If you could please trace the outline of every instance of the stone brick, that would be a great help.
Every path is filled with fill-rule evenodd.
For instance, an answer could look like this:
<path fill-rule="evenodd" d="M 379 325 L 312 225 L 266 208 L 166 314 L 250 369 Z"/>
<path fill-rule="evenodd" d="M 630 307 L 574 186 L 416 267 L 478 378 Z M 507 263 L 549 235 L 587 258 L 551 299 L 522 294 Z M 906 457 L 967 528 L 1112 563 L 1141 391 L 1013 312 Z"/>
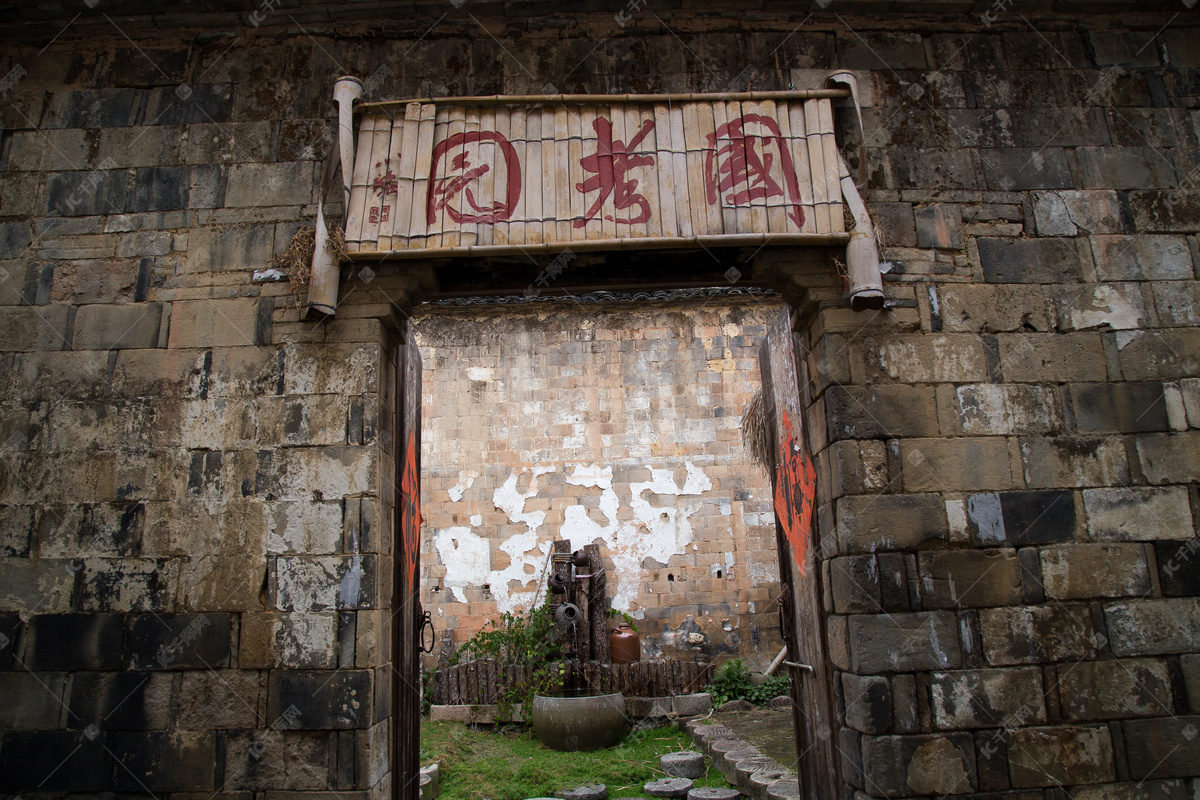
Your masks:
<path fill-rule="evenodd" d="M 149 91 L 144 118 L 151 124 L 167 126 L 195 123 L 221 123 L 229 119 L 233 103 L 232 86 L 226 83 L 189 85 L 191 92 L 185 99 L 180 96 L 176 86 L 157 87 Z"/>
<path fill-rule="evenodd" d="M 1129 330 L 1145 327 L 1151 319 L 1139 284 L 1126 283 L 1122 284 L 1103 284 L 1095 286 L 1066 286 L 1056 287 L 1053 292 L 1057 313 L 1058 329 L 1066 332 L 1102 328 L 1108 330 Z"/>
<path fill-rule="evenodd" d="M 877 549 L 886 550 L 903 550 L 935 545 L 947 540 L 948 526 L 944 504 L 938 494 L 913 494 L 906 495 L 848 496 L 837 500 L 838 534 L 843 550 L 850 553 L 872 552 Z"/>
<path fill-rule="evenodd" d="M 1175 173 L 1170 163 L 1156 148 L 1148 147 L 1083 147 L 1076 149 L 1084 187 L 1125 190 L 1164 188 L 1176 185 Z"/>
<path fill-rule="evenodd" d="M 76 350 L 94 349 L 99 350 L 148 349 L 157 347 L 162 314 L 162 305 L 156 302 L 119 305 L 96 304 L 81 306 L 77 313 L 71 347 Z"/>
<path fill-rule="evenodd" d="M 75 589 L 78 562 L 55 559 L 1 558 L 0 563 L 0 608 L 33 614 L 39 611 L 44 614 L 61 613 L 71 610 Z"/>
<path fill-rule="evenodd" d="M 86 172 L 69 172 L 53 175 L 47 183 L 45 211 L 49 216 L 76 217 L 125 213 L 128 209 L 128 171 L 116 169 L 98 169 Z"/>
<path fill-rule="evenodd" d="M 272 141 L 275 137 L 273 121 L 256 122 L 216 124 L 208 123 L 191 124 L 188 128 L 186 163 L 195 164 L 214 164 L 223 165 L 238 162 L 270 162 Z"/>
<path fill-rule="evenodd" d="M 172 304 L 168 348 L 225 347 L 251 347 L 259 344 L 257 333 L 259 300 L 254 298 L 241 298 L 221 300 L 179 300 Z"/>
<path fill-rule="evenodd" d="M 985 609 L 979 611 L 983 649 L 988 664 L 998 666 L 1074 661 L 1094 657 L 1100 646 L 1088 607 L 1081 604 L 1060 604 L 1050 606 L 1037 606 Z"/>
<path fill-rule="evenodd" d="M 63 350 L 67 342 L 71 307 L 64 305 L 56 305 L 22 308 L 6 308 L 0 319 L 0 351 Z"/>
<path fill-rule="evenodd" d="M 963 250 L 962 225 L 962 213 L 958 204 L 945 204 L 939 203 L 914 210 L 917 238 L 917 246 L 923 248 L 954 249 Z"/>
<path fill-rule="evenodd" d="M 21 635 L 21 616 L 14 612 L 2 612 L 0 616 L 0 670 L 10 670 L 13 662 L 18 640 Z M 9 605 L 4 603 L 5 608 Z"/>
<path fill-rule="evenodd" d="M 264 268 L 273 257 L 275 227 L 271 225 L 199 227 L 192 231 L 186 266 L 188 271 L 236 271 Z"/>
<path fill-rule="evenodd" d="M 83 672 L 74 674 L 70 691 L 68 728 L 84 729 L 93 724 L 105 730 L 156 730 L 170 727 L 174 719 L 172 696 L 177 689 L 175 677 L 169 674 L 125 671 L 121 672 Z"/>
<path fill-rule="evenodd" d="M 1124 229 L 1119 201 L 1116 192 L 1110 190 L 1056 191 L 1034 193 L 1034 214 L 1038 236 L 1049 237 L 1060 236 L 1073 237 L 1081 234 L 1103 234 L 1120 233 Z"/>
<path fill-rule="evenodd" d="M 175 610 L 180 568 L 179 561 L 171 559 L 113 558 L 84 559 L 80 578 L 81 588 L 78 608 L 83 611 L 138 611 L 167 612 Z"/>
<path fill-rule="evenodd" d="M 849 646 L 854 671 L 860 673 L 921 671 L 935 669 L 958 668 L 962 662 L 956 620 L 953 613 L 944 611 L 904 613 L 882 615 L 856 615 L 849 617 Z"/>
<path fill-rule="evenodd" d="M 1024 437 L 1019 440 L 1026 482 L 1032 488 L 1109 486 L 1129 484 L 1129 466 L 1123 441 L 1118 437 Z"/>
<path fill-rule="evenodd" d="M 371 554 L 359 556 L 342 555 L 319 557 L 281 557 L 276 560 L 276 609 L 280 611 L 305 611 L 318 612 L 341 608 L 345 609 L 378 607 L 378 585 L 377 562 L 384 557 Z"/>
<path fill-rule="evenodd" d="M 1074 185 L 1064 150 L 1058 147 L 1043 147 L 1037 150 L 1022 148 L 984 149 L 979 151 L 988 188 L 995 190 L 1012 191 L 1022 191 L 1036 189 L 1071 189 Z"/>
<path fill-rule="evenodd" d="M 1049 547 L 1042 550 L 1040 555 L 1044 588 L 1049 597 L 1062 600 L 1108 597 L 1143 596 L 1150 592 L 1149 570 L 1144 546 L 1137 543 L 1101 544 L 1097 543 Z"/>
<path fill-rule="evenodd" d="M 50 302 L 80 305 L 89 304 L 107 304 L 131 301 L 137 296 L 140 270 L 139 263 L 133 260 L 114 262 L 106 259 L 59 262 L 54 265 L 50 291 Z"/>
<path fill-rule="evenodd" d="M 43 128 L 103 128 L 131 126 L 135 124 L 143 92 L 133 89 L 101 89 L 97 90 L 60 91 L 53 94 L 41 123 Z"/>
<path fill-rule="evenodd" d="M 1005 381 L 1023 383 L 1095 381 L 1106 381 L 1108 377 L 1101 336 L 1093 333 L 1055 334 L 1004 334 L 997 336 L 1000 353 L 1001 367 Z"/>
<path fill-rule="evenodd" d="M 312 201 L 313 189 L 313 161 L 295 161 L 286 163 L 256 164 L 234 164 L 229 171 L 224 203 L 226 207 L 274 206 L 280 205 L 299 206 L 308 204 Z"/>
<path fill-rule="evenodd" d="M 1166 597 L 1184 597 L 1200 595 L 1200 552 L 1200 540 L 1192 538 L 1181 543 L 1176 541 L 1160 541 L 1154 543 L 1162 593 Z"/>
<path fill-rule="evenodd" d="M 1024 239 L 982 238 L 978 240 L 979 256 L 985 279 L 989 283 L 1079 283 L 1083 277 L 1083 260 L 1075 242 L 1056 239 Z"/>
<path fill-rule="evenodd" d="M 40 614 L 32 617 L 28 623 L 25 663 L 30 670 L 59 670 L 116 669 L 120 668 L 123 637 L 122 618 L 119 614 L 69 614 Z"/>
<path fill-rule="evenodd" d="M 1098 541 L 1144 541 L 1190 539 L 1195 529 L 1186 487 L 1151 488 L 1139 487 L 1115 487 L 1083 490 L 1083 498 L 1088 520 L 1088 537 Z"/>
<path fill-rule="evenodd" d="M 99 158 L 121 168 L 136 167 L 150 167 L 180 163 L 181 138 L 178 130 L 160 126 L 146 127 L 104 128 L 99 133 Z"/>
<path fill-rule="evenodd" d="M 1076 787 L 1073 791 L 1074 800 L 1187 800 L 1187 792 L 1183 781 L 1141 781 L 1137 783 L 1114 783 L 1097 786 Z"/>
<path fill-rule="evenodd" d="M 1121 370 L 1126 380 L 1166 380 L 1190 377 L 1200 375 L 1200 359 L 1196 355 L 1200 350 L 1200 328 L 1179 328 L 1148 331 L 1133 331 L 1116 333 Z"/>
<path fill-rule="evenodd" d="M 917 247 L 917 242 L 913 206 L 909 203 L 887 202 L 871 202 L 870 213 L 877 232 L 886 247 Z"/>
<path fill-rule="evenodd" d="M 380 370 L 383 358 L 378 344 L 305 345 L 288 345 L 284 354 L 283 376 L 275 378 L 284 381 L 284 394 L 338 394 L 353 395 L 378 391 Z M 273 356 L 268 363 L 274 368 L 275 362 Z"/>
<path fill-rule="evenodd" d="M 11 146 L 6 168 L 13 170 L 46 172 L 53 171 L 78 170 L 86 168 L 89 158 L 90 145 L 85 130 L 53 130 L 49 131 L 16 131 L 11 134 Z"/>
<path fill-rule="evenodd" d="M 1007 440 L 993 437 L 979 438 L 929 439 L 901 439 L 900 446 L 904 490 L 910 492 L 949 491 L 966 491 L 986 489 L 1009 489 L 1015 485 Z"/>
<path fill-rule="evenodd" d="M 1189 280 L 1195 277 L 1191 253 L 1186 239 L 1181 236 L 1164 236 L 1140 234 L 1133 236 L 1111 235 L 1096 236 L 1091 240 L 1097 276 L 1100 281 L 1140 280 Z"/>
<path fill-rule="evenodd" d="M 862 346 L 851 351 L 851 368 L 854 383 L 875 384 L 888 379 L 909 383 L 967 382 L 987 380 L 987 371 L 983 344 L 978 336 L 961 334 L 936 335 L 920 334 L 911 336 L 873 337 L 864 340 Z"/>
<path fill-rule="evenodd" d="M 1052 327 L 1041 287 L 1013 284 L 943 284 L 936 287 L 938 311 L 944 330 L 970 332 L 998 332 L 1031 330 L 1049 331 Z"/>
<path fill-rule="evenodd" d="M 138 552 L 142 533 L 145 510 L 141 503 L 107 503 L 64 506 L 47 505 L 40 519 L 38 533 L 39 549 L 44 555 L 52 557 L 109 556 L 132 556 Z"/>
<path fill-rule="evenodd" d="M 1131 779 L 1142 780 L 1149 778 L 1180 778 L 1193 776 L 1200 761 L 1200 736 L 1196 735 L 1200 727 L 1200 716 L 1176 716 L 1165 718 L 1129 721 L 1122 724 Z"/>
<path fill-rule="evenodd" d="M 1172 599 L 1143 599 L 1126 603 L 1113 603 L 1105 606 L 1105 613 L 1112 651 L 1118 657 L 1168 654 L 1200 651 L 1200 627 L 1195 623 L 1200 617 L 1200 598 L 1176 598 Z"/>
<path fill-rule="evenodd" d="M 861 37 L 839 37 L 837 42 L 839 64 L 842 69 L 915 69 L 922 70 L 928 67 L 923 40 L 921 34 L 902 32 L 891 33 L 883 32 L 870 32 Z"/>
<path fill-rule="evenodd" d="M 1158 484 L 1200 481 L 1200 430 L 1174 433 L 1154 433 L 1137 436 L 1137 450 L 1141 468 L 1149 483 Z"/>
<path fill-rule="evenodd" d="M 6 222 L 0 224 L 0 259 L 8 260 L 21 258 L 32 242 L 32 234 L 29 225 L 24 222 Z"/>
<path fill-rule="evenodd" d="M 1136 230 L 1148 233 L 1193 233 L 1200 229 L 1200 198 L 1193 192 L 1182 190 L 1154 189 L 1132 191 L 1128 193 L 1129 204 Z"/>
<path fill-rule="evenodd" d="M 818 455 L 818 460 L 825 458 L 829 460 L 832 483 L 830 490 L 831 500 L 847 494 L 861 494 L 879 492 L 887 486 L 887 454 L 884 442 L 864 440 L 844 440 L 833 443 Z"/>
<path fill-rule="evenodd" d="M 23 731 L 52 730 L 60 727 L 66 677 L 64 673 L 37 673 L 22 671 L 0 673 L 0 729 L 7 731 Z"/>
<path fill-rule="evenodd" d="M 977 787 L 973 738 L 967 734 L 952 734 L 945 736 L 934 735 L 863 737 L 863 764 L 866 783 L 873 793 L 881 793 L 888 797 L 900 797 L 920 795 L 948 795 L 971 794 Z"/>
<path fill-rule="evenodd" d="M 327 732 L 313 732 L 289 730 L 288 718 L 276 718 L 271 721 L 280 726 L 280 730 L 232 731 L 226 737 L 224 785 L 226 790 L 271 790 L 273 794 L 282 790 L 305 790 L 319 797 L 329 789 L 328 772 L 313 768 L 313 764 L 324 765 L 337 758 L 337 740 Z M 301 795 L 292 795 L 298 800 Z"/>
<path fill-rule="evenodd" d="M 860 732 L 877 734 L 890 732 L 892 717 L 892 698 L 888 679 L 880 676 L 860 676 L 849 673 L 842 673 L 841 679 L 846 711 L 846 725 Z"/>
<path fill-rule="evenodd" d="M 217 193 L 221 169 L 215 166 L 187 167 L 152 166 L 137 170 L 135 183 L 136 187 L 131 210 L 135 212 L 160 211 L 193 208 L 212 208 L 216 206 Z"/>
<path fill-rule="evenodd" d="M 1085 433 L 1108 432 L 1125 432 L 1136 433 L 1154 431 L 1164 431 L 1169 429 L 1162 383 L 1122 382 L 1118 383 L 1084 384 L 1072 384 L 1068 389 L 1078 431 Z"/>
<path fill-rule="evenodd" d="M 125 637 L 125 661 L 127 669 L 215 669 L 228 666 L 230 655 L 230 616 L 224 613 L 205 613 L 201 614 L 140 614 L 130 615 Z"/>
<path fill-rule="evenodd" d="M 1070 720 L 1095 720 L 1168 715 L 1173 712 L 1169 671 L 1165 661 L 1156 659 L 1097 661 L 1083 661 L 1060 670 L 1058 688 L 1063 716 Z"/>
<path fill-rule="evenodd" d="M 269 612 L 263 613 L 243 614 L 240 631 L 239 665 L 243 668 L 270 668 L 277 667 L 307 669 L 334 669 L 337 665 L 337 614 L 333 612 L 319 613 L 292 612 L 288 613 Z M 363 634 L 362 615 L 360 612 L 358 630 L 359 636 Z"/>
<path fill-rule="evenodd" d="M 1200 283 L 1188 282 L 1152 283 L 1151 287 L 1154 298 L 1154 308 L 1158 315 L 1160 325 L 1166 327 L 1200 326 Z"/>
<path fill-rule="evenodd" d="M 116 791 L 139 792 L 210 792 L 215 788 L 216 734 L 212 732 L 173 732 L 120 733 L 115 736 L 114 757 L 124 768 L 113 770 L 113 784 Z"/>
<path fill-rule="evenodd" d="M 1014 788 L 1022 788 L 1100 783 L 1115 780 L 1114 754 L 1109 730 L 1105 727 L 1079 727 L 1057 726 L 1009 731 L 1007 737 L 1011 781 Z"/>
<path fill-rule="evenodd" d="M 218 730 L 259 727 L 267 723 L 259 718 L 262 702 L 259 673 L 241 670 L 223 671 L 186 672 L 182 676 L 182 685 L 178 707 L 177 727 L 181 730 Z"/>
<path fill-rule="evenodd" d="M 933 389 L 921 386 L 891 385 L 874 385 L 865 387 L 830 387 L 824 395 L 830 440 L 883 438 L 937 435 L 937 415 Z"/>
<path fill-rule="evenodd" d="M 372 672 L 367 670 L 355 671 L 312 671 L 289 670 L 273 672 L 268 691 L 268 718 L 273 720 L 282 716 L 288 709 L 295 708 L 290 727 L 300 730 L 343 730 L 368 727 L 376 721 L 372 719 Z"/>
<path fill-rule="evenodd" d="M 1021 570 L 1015 551 L 1006 549 L 945 551 L 918 554 L 918 563 L 921 576 L 922 608 L 971 608 L 1020 604 L 1022 596 Z"/>
<path fill-rule="evenodd" d="M 82 732 L 50 731 L 17 731 L 5 733 L 0 741 L 0 790 L 7 793 L 28 792 L 99 792 L 104 789 L 107 760 L 104 736 L 90 737 Z"/>
<path fill-rule="evenodd" d="M 934 673 L 931 680 L 932 710 L 935 728 L 943 729 L 1010 728 L 1046 723 L 1041 670 L 1034 667 L 1024 668 L 968 670 Z"/>
<path fill-rule="evenodd" d="M 891 164 L 894 189 L 920 189 L 930 186 L 938 186 L 949 190 L 978 188 L 977 168 L 972 157 L 972 151 L 965 148 L 943 148 L 939 149 L 915 147 L 891 146 L 887 151 L 887 157 Z"/>
<path fill-rule="evenodd" d="M 830 559 L 830 582 L 836 613 L 877 613 L 882 610 L 880 594 L 880 567 L 878 557 L 873 554 L 869 556 L 853 556 Z"/>
<path fill-rule="evenodd" d="M 955 386 L 937 386 L 938 414 L 944 436 L 994 436 L 1047 433 L 1061 429 L 1062 420 L 1054 392 L 1044 386 L 1028 384 L 1000 384 L 980 383 Z"/>

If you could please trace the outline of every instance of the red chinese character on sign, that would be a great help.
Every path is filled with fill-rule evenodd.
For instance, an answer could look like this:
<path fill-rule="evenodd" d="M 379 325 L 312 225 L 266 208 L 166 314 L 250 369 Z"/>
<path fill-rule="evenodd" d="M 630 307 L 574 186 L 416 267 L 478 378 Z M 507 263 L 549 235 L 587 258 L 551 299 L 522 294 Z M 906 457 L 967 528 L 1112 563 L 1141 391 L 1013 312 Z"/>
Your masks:
<path fill-rule="evenodd" d="M 726 193 L 723 201 L 730 206 L 749 206 L 752 200 L 784 196 L 784 190 L 772 172 L 782 179 L 787 189 L 788 215 L 798 227 L 804 225 L 804 217 L 795 169 L 790 151 L 775 120 L 756 114 L 747 114 L 729 121 L 707 137 L 710 147 L 706 156 L 705 177 L 708 204 L 717 203 L 719 194 Z M 760 126 L 765 133 L 749 133 L 746 126 Z"/>
<path fill-rule="evenodd" d="M 787 412 L 782 412 L 783 435 L 780 444 L 780 457 L 776 476 L 774 498 L 775 509 L 787 540 L 790 544 L 802 577 L 805 573 L 807 549 L 810 537 L 816 482 L 815 470 L 810 459 L 805 456 L 793 430 L 792 423 Z"/>
<path fill-rule="evenodd" d="M 433 226 L 442 208 L 455 223 L 485 223 L 492 224 L 509 219 L 516 208 L 521 192 L 521 165 L 515 150 L 503 135 L 494 131 L 473 131 L 456 134 L 437 144 L 432 154 L 433 167 L 428 186 L 426 203 L 427 223 Z M 481 147 L 485 142 L 493 142 L 503 157 L 503 175 L 494 172 L 493 197 L 485 197 L 479 179 L 491 171 L 493 165 L 482 163 L 472 167 L 473 162 L 484 162 Z M 494 199 L 494 195 L 504 188 L 503 200 Z"/>
<path fill-rule="evenodd" d="M 573 222 L 574 227 L 582 228 L 598 214 L 609 196 L 613 196 L 614 211 L 623 211 L 635 206 L 641 211 L 626 220 L 607 215 L 604 219 L 625 224 L 647 223 L 651 216 L 650 204 L 643 195 L 634 193 L 639 183 L 636 179 L 625 180 L 626 172 L 633 167 L 650 165 L 654 163 L 653 155 L 630 155 L 629 151 L 636 148 L 655 125 L 654 120 L 645 120 L 638 132 L 627 145 L 620 141 L 613 142 L 611 120 L 598 117 L 592 124 L 598 136 L 597 152 L 580 160 L 581 167 L 595 175 L 576 185 L 577 191 L 584 194 L 599 190 L 600 194 L 584 217 Z"/>
<path fill-rule="evenodd" d="M 398 186 L 398 179 L 395 173 L 390 168 L 390 158 L 380 162 L 376 162 L 375 166 L 385 168 L 385 173 L 374 180 L 372 186 L 378 197 L 397 194 Z"/>
<path fill-rule="evenodd" d="M 368 221 L 373 224 L 388 221 L 390 214 L 390 206 L 386 205 L 381 207 L 374 207 L 370 208 Z"/>

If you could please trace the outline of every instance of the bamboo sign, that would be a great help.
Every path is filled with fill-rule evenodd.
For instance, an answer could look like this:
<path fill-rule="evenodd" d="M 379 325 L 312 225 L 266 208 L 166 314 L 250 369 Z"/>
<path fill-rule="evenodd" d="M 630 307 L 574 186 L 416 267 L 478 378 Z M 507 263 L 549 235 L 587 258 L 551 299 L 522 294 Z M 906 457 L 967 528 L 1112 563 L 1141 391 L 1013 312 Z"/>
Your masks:
<path fill-rule="evenodd" d="M 596 98 L 482 98 L 408 103 L 395 111 L 381 103 L 361 113 L 345 233 L 349 249 L 358 255 L 427 256 L 468 252 L 620 246 L 664 247 L 679 239 L 706 241 L 749 235 L 779 237 L 779 242 L 845 243 L 838 157 L 830 96 L 740 100 L 720 98 L 678 101 L 662 95 L 643 100 L 631 98 L 605 103 Z"/>

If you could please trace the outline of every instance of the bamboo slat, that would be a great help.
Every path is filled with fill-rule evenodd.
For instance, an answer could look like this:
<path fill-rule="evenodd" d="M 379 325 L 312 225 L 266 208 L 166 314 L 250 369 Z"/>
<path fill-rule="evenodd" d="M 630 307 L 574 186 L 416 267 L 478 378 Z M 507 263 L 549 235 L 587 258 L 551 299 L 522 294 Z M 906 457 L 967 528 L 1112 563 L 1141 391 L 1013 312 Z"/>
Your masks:
<path fill-rule="evenodd" d="M 375 250 L 387 251 L 393 248 L 392 234 L 399 197 L 398 177 L 391 185 L 391 193 L 385 192 L 381 198 L 379 228 Z M 403 128 L 400 116 L 388 115 L 388 125 L 390 129 L 389 143 L 387 151 L 388 166 L 393 176 L 397 176 L 400 169 L 402 134 Z"/>
<path fill-rule="evenodd" d="M 352 174 L 350 206 L 346 211 L 345 229 L 348 249 L 352 251 L 359 251 L 362 238 L 362 223 L 365 213 L 367 186 L 367 177 L 371 165 L 370 158 L 374 140 L 373 132 L 376 117 L 364 115 L 360 120 L 359 134 Z"/>
<path fill-rule="evenodd" d="M 834 133 L 832 108 L 830 102 L 815 101 L 818 111 L 822 141 L 829 208 L 829 214 L 832 232 L 841 232 L 845 230 L 843 213 L 841 207 L 840 170 L 837 145 Z"/>
<path fill-rule="evenodd" d="M 543 241 L 542 210 L 542 173 L 541 164 L 542 144 L 541 140 L 542 116 L 541 111 L 532 111 L 526 119 L 526 140 L 524 146 L 525 157 L 523 177 L 522 206 L 523 215 L 525 220 L 523 242 L 528 243 L 539 243 Z"/>
<path fill-rule="evenodd" d="M 362 225 L 361 242 L 365 244 L 361 249 L 376 249 L 379 231 L 380 211 L 386 192 L 386 174 L 391 171 L 389 152 L 391 137 L 391 128 L 390 119 L 383 115 L 377 115 L 373 125 L 369 172 L 367 176 L 367 188 Z"/>
<path fill-rule="evenodd" d="M 804 107 L 802 103 L 794 102 L 789 104 L 788 114 L 791 139 L 791 149 L 797 176 L 798 185 L 805 217 L 803 233 L 816 233 L 816 210 L 808 143 Z"/>
<path fill-rule="evenodd" d="M 804 112 L 809 158 L 812 173 L 815 211 L 815 226 L 818 233 L 826 233 L 832 230 L 830 222 L 828 205 L 829 201 L 828 184 L 824 177 L 825 163 L 817 101 L 807 101 L 804 105 Z"/>
<path fill-rule="evenodd" d="M 656 158 L 653 173 L 657 180 L 659 229 L 660 235 L 671 236 L 679 236 L 681 232 L 675 208 L 674 169 L 674 147 L 669 109 L 666 103 L 656 103 L 654 107 Z"/>

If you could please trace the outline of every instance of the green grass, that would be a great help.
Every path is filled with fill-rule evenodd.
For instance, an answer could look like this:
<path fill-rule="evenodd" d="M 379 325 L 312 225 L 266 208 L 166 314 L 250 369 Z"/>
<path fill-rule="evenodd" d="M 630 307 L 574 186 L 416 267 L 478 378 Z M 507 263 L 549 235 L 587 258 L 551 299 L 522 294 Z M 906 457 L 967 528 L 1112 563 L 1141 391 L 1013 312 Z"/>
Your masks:
<path fill-rule="evenodd" d="M 421 764 L 441 761 L 441 788 L 438 800 L 515 800 L 555 796 L 555 792 L 588 783 L 605 783 L 611 798 L 643 796 L 642 785 L 665 776 L 659 768 L 659 757 L 664 754 L 694 748 L 690 737 L 678 727 L 666 727 L 627 735 L 619 746 L 591 752 L 566 753 L 555 751 L 541 745 L 530 732 L 496 732 L 489 730 L 473 730 L 464 724 L 423 721 L 421 727 Z M 710 767 L 705 776 L 695 781 L 696 786 L 726 786 L 723 776 Z"/>

